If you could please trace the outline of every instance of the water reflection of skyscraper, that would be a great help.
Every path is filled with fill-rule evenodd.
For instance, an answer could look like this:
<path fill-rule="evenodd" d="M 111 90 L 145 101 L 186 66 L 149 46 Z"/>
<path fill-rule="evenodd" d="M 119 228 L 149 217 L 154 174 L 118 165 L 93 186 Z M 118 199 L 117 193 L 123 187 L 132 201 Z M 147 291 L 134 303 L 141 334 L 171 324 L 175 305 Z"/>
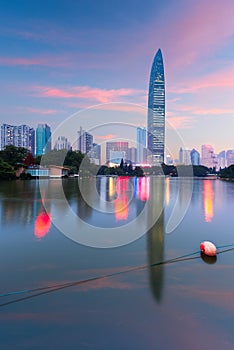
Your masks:
<path fill-rule="evenodd" d="M 56 187 L 61 185 L 60 181 L 62 181 L 62 184 L 65 197 L 73 211 L 84 221 L 90 217 L 92 209 L 88 204 L 85 199 L 89 200 L 93 193 L 90 189 L 92 184 L 93 178 L 91 177 L 82 177 L 78 183 L 77 179 L 65 179 L 58 181 L 51 181 L 51 187 L 52 193 L 56 193 Z M 81 192 L 80 188 L 81 186 L 83 192 L 83 196 Z"/>
<path fill-rule="evenodd" d="M 152 220 L 153 216 L 157 215 L 158 219 L 151 229 L 147 232 L 147 246 L 149 266 L 149 272 L 150 286 L 153 296 L 157 302 L 160 302 L 162 298 L 164 277 L 164 265 L 159 265 L 152 267 L 151 265 L 159 261 L 163 261 L 164 257 L 164 212 L 163 208 L 164 202 L 164 198 L 165 182 L 164 178 L 158 178 L 150 177 L 150 188 L 149 193 L 153 204 L 149 206 L 148 220 Z"/>

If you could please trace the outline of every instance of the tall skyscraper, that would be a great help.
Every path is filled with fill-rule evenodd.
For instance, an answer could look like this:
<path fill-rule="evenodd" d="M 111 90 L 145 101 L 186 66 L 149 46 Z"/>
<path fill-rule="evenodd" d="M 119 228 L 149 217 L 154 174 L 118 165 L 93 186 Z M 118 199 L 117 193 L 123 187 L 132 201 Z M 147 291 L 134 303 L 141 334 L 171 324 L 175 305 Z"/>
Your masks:
<path fill-rule="evenodd" d="M 116 159 L 122 158 L 125 160 L 127 156 L 128 152 L 128 142 L 123 142 L 119 141 L 117 142 L 107 142 L 106 145 L 106 162 Z"/>
<path fill-rule="evenodd" d="M 191 153 L 190 151 L 191 160 L 191 164 L 194 165 L 200 165 L 200 154 L 196 149 L 192 149 Z"/>
<path fill-rule="evenodd" d="M 149 91 L 148 100 L 148 148 L 151 154 L 150 158 L 152 165 L 164 162 L 164 154 L 165 132 L 165 91 L 164 68 L 162 54 L 160 48 L 156 54 L 153 62 L 150 77 Z"/>
<path fill-rule="evenodd" d="M 86 154 L 92 150 L 93 144 L 93 135 L 90 134 L 84 130 L 83 129 L 81 126 L 80 129 L 78 132 L 77 148 L 81 153 Z"/>
<path fill-rule="evenodd" d="M 39 156 L 51 151 L 51 131 L 50 127 L 46 124 L 38 124 L 38 126 L 36 130 L 36 156 Z"/>
<path fill-rule="evenodd" d="M 1 149 L 3 150 L 5 146 L 9 145 L 13 145 L 17 147 L 23 147 L 27 149 L 34 155 L 35 153 L 35 133 L 34 129 L 26 125 L 14 126 L 16 125 L 3 124 L 1 127 Z"/>
<path fill-rule="evenodd" d="M 147 133 L 146 132 L 146 128 L 137 127 L 137 163 L 141 164 L 146 163 L 146 158 L 145 160 L 146 152 L 146 137 Z"/>

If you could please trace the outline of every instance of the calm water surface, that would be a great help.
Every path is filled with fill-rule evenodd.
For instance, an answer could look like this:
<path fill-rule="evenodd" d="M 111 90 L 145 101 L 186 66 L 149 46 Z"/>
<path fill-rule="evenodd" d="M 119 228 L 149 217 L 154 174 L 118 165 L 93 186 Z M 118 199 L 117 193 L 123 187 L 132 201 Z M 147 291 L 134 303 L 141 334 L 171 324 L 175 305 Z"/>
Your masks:
<path fill-rule="evenodd" d="M 212 240 L 217 246 L 234 244 L 234 184 L 215 180 L 166 179 L 153 177 L 140 179 L 115 178 L 81 179 L 89 203 L 84 201 L 79 190 L 77 179 L 57 180 L 44 180 L 42 188 L 42 199 L 38 180 L 24 181 L 0 182 L 0 261 L 1 293 L 62 284 L 108 274 L 143 265 L 142 269 L 65 288 L 34 292 L 0 297 L 0 349 L 114 349 L 234 349 L 233 323 L 234 319 L 234 249 L 217 255 L 217 261 L 205 261 L 197 254 L 173 263 L 150 267 L 153 263 L 198 251 L 201 240 Z M 99 241 L 99 232 L 110 230 L 110 245 L 114 239 L 111 235 L 112 228 L 122 229 L 128 223 L 133 223 L 126 237 L 133 237 L 137 230 L 146 228 L 149 221 L 156 212 L 158 219 L 154 226 L 132 243 L 118 247 L 104 249 L 85 246 L 70 239 L 57 228 L 57 222 L 62 219 L 65 228 L 73 229 L 78 240 L 86 235 L 83 226 L 70 218 L 67 208 L 57 196 L 62 185 L 70 210 L 85 223 L 98 228 L 95 240 Z M 173 212 L 183 213 L 190 196 L 190 188 L 193 188 L 190 204 L 180 224 L 169 234 L 166 228 Z M 92 181 L 95 185 L 100 200 L 93 195 Z M 142 214 L 140 225 L 135 219 Z"/>

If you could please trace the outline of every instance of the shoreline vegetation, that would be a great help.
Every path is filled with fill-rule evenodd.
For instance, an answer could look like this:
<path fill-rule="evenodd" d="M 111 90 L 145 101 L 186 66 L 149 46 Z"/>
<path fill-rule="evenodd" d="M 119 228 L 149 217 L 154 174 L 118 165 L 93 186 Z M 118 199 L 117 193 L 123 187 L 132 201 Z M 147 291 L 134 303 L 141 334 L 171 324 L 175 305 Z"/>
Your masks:
<path fill-rule="evenodd" d="M 68 169 L 68 175 L 65 177 L 73 176 L 78 174 L 83 176 L 87 175 L 100 176 L 121 176 L 138 177 L 154 175 L 156 176 L 185 177 L 192 177 L 204 179 L 215 177 L 228 181 L 234 181 L 234 164 L 226 168 L 217 170 L 209 168 L 202 165 L 176 165 L 178 166 L 162 164 L 158 166 L 146 167 L 134 166 L 132 161 L 124 162 L 122 158 L 120 165 L 112 167 L 105 165 L 96 165 L 90 162 L 89 158 L 79 151 L 65 150 L 53 150 L 42 156 L 33 157 L 33 155 L 26 149 L 22 147 L 18 147 L 11 145 L 7 145 L 0 153 L 0 180 L 7 180 L 20 179 L 24 180 L 34 178 L 26 172 L 29 167 L 47 167 L 51 165 L 56 166 L 60 166 L 61 164 Z"/>

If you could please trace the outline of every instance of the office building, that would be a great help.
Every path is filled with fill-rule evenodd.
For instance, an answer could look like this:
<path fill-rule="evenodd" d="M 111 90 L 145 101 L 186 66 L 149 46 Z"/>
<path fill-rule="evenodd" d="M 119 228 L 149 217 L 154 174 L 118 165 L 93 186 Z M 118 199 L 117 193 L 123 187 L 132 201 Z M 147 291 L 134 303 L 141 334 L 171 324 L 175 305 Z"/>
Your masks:
<path fill-rule="evenodd" d="M 146 157 L 147 138 L 147 135 L 146 128 L 137 127 L 137 158 L 136 160 L 138 164 L 142 164 L 147 162 L 145 161 L 147 161 L 145 157 Z"/>
<path fill-rule="evenodd" d="M 192 149 L 190 153 L 191 160 L 191 164 L 196 166 L 200 165 L 200 154 L 196 149 Z"/>
<path fill-rule="evenodd" d="M 55 142 L 55 144 L 54 149 L 57 150 L 63 150 L 61 149 L 69 150 L 71 149 L 71 145 L 67 138 L 63 136 L 59 136 Z"/>
<path fill-rule="evenodd" d="M 83 129 L 81 126 L 79 132 L 78 130 L 77 148 L 81 153 L 86 154 L 92 150 L 93 144 L 93 135 L 92 135 L 84 130 Z"/>
<path fill-rule="evenodd" d="M 219 154 L 217 156 L 217 168 L 220 169 L 220 168 L 222 169 L 226 167 L 226 153 L 224 149 L 223 151 L 219 152 Z"/>
<path fill-rule="evenodd" d="M 23 147 L 27 149 L 34 155 L 35 153 L 35 130 L 27 125 L 14 126 L 16 125 L 3 124 L 1 127 L 1 147 L 2 151 L 7 145 L 13 145 L 17 147 Z"/>
<path fill-rule="evenodd" d="M 133 163 L 137 163 L 137 148 L 135 147 L 130 147 L 128 150 L 127 160 L 132 162 Z"/>
<path fill-rule="evenodd" d="M 166 165 L 173 165 L 173 159 L 171 155 L 169 154 L 167 154 L 166 157 Z"/>
<path fill-rule="evenodd" d="M 115 159 L 122 158 L 123 158 L 125 161 L 128 154 L 128 142 L 123 142 L 120 141 L 116 142 L 107 142 L 106 145 L 106 162 L 110 162 Z M 116 153 L 117 152 L 119 153 Z"/>
<path fill-rule="evenodd" d="M 90 150 L 89 155 L 91 163 L 93 163 L 97 165 L 101 165 L 101 145 L 99 145 L 95 143 L 93 143 L 91 151 Z"/>
<path fill-rule="evenodd" d="M 187 165 L 191 165 L 191 158 L 190 153 L 191 151 L 187 148 L 183 148 L 181 147 L 179 151 L 179 164 Z"/>
<path fill-rule="evenodd" d="M 51 131 L 50 127 L 46 124 L 38 124 L 36 131 L 36 156 L 39 156 L 51 151 Z"/>
<path fill-rule="evenodd" d="M 212 169 L 217 167 L 217 157 L 214 152 L 214 148 L 210 145 L 206 144 L 201 146 L 201 165 L 203 165 L 209 168 L 213 168 Z"/>
<path fill-rule="evenodd" d="M 164 68 L 162 54 L 160 48 L 156 54 L 153 62 L 150 77 L 148 100 L 148 149 L 151 154 L 149 161 L 152 165 L 164 162 L 165 134 L 165 89 Z"/>

